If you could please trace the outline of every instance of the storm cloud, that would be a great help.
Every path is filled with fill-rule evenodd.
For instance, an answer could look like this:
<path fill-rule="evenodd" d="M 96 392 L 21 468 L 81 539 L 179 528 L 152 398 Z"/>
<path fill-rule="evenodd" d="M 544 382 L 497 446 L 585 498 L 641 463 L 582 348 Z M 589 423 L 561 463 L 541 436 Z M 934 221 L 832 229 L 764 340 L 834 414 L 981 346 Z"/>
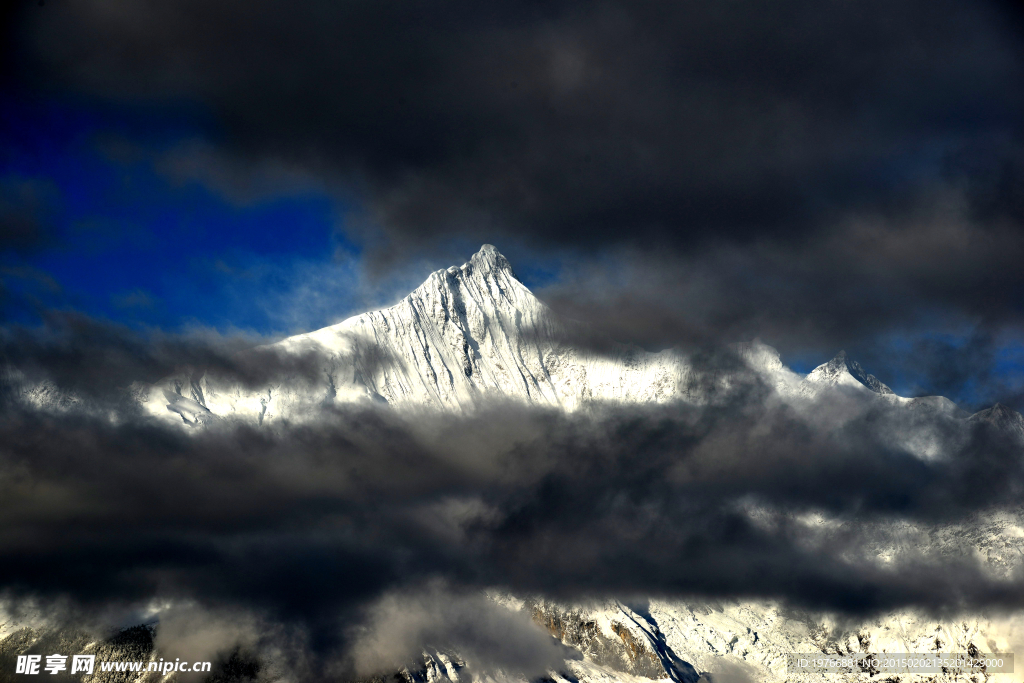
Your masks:
<path fill-rule="evenodd" d="M 163 173 L 208 184 L 239 201 L 309 185 L 342 197 L 351 211 L 344 228 L 379 268 L 430 253 L 448 260 L 459 244 L 489 242 L 568 263 L 552 297 L 618 338 L 660 348 L 701 339 L 734 341 L 759 335 L 784 351 L 826 353 L 855 345 L 882 359 L 892 335 L 980 334 L 1017 343 L 1021 326 L 1024 178 L 1023 16 L 1010 2 L 786 2 L 769 5 L 640 2 L 475 4 L 362 2 L 138 3 L 122 7 L 99 1 L 24 6 L 13 14 L 11 55 L 21 84 L 35 93 L 73 92 L 109 103 L 197 103 L 212 115 L 208 132 L 177 147 L 142 150 Z M 593 272 L 619 271 L 617 291 L 595 285 Z M 935 393 L 944 379 L 922 376 L 921 383 Z"/>
<path fill-rule="evenodd" d="M 575 413 L 514 403 L 485 402 L 463 415 L 356 404 L 313 407 L 301 420 L 258 425 L 253 420 L 224 418 L 200 428 L 159 420 L 132 406 L 131 373 L 206 361 L 205 371 L 254 386 L 315 373 L 321 359 L 300 357 L 297 366 L 271 354 L 246 363 L 242 341 L 198 336 L 171 337 L 149 346 L 127 329 L 74 319 L 66 328 L 8 336 L 5 403 L 0 414 L 0 585 L 8 602 L 38 601 L 75 615 L 143 614 L 147 605 L 173 604 L 160 652 L 196 650 L 191 633 L 210 633 L 203 659 L 214 644 L 277 653 L 314 678 L 324 671 L 363 672 L 397 666 L 427 645 L 502 668 L 514 661 L 541 672 L 564 653 L 520 617 L 480 596 L 481 589 L 575 601 L 642 595 L 689 599 L 770 599 L 794 608 L 861 616 L 902 608 L 949 616 L 976 609 L 996 614 L 1024 606 L 1024 580 L 1014 562 L 1017 546 L 1008 541 L 1006 562 L 984 563 L 973 554 L 998 514 L 1018 515 L 1024 479 L 1020 440 L 994 424 L 920 410 L 898 409 L 877 398 L 839 391 L 786 404 L 731 352 L 693 357 L 695 381 L 728 373 L 734 379 L 702 404 L 596 405 Z M 42 403 L 26 391 L 15 360 L 74 400 Z M 940 443 L 938 451 L 922 458 L 917 442 Z M 123 368 L 103 383 L 101 368 Z"/>
<path fill-rule="evenodd" d="M 99 602 L 144 600 L 156 595 L 257 603 L 281 616 L 328 617 L 386 589 L 439 574 L 461 583 L 575 597 L 629 593 L 769 596 L 812 608 L 864 612 L 910 605 L 938 611 L 1018 603 L 1016 583 L 990 577 L 971 561 L 928 556 L 926 547 L 909 553 L 899 571 L 874 565 L 874 553 L 890 519 L 929 526 L 966 523 L 981 512 L 1014 509 L 1024 485 L 1019 443 L 992 425 L 894 409 L 886 404 L 840 393 L 801 411 L 773 401 L 753 374 L 708 405 L 599 406 L 576 415 L 515 404 L 486 406 L 463 416 L 362 407 L 326 408 L 306 422 L 269 427 L 228 420 L 194 431 L 125 411 L 120 419 L 87 407 L 95 397 L 56 412 L 11 398 L 2 417 L 4 563 L 0 581 L 9 588 Z M 811 535 L 793 515 L 819 513 L 852 523 L 825 537 Z M 943 451 L 929 461 L 907 450 L 915 433 L 941 440 Z"/>
<path fill-rule="evenodd" d="M 819 210 L 869 205 L 885 198 L 887 172 L 910 182 L 922 155 L 948 152 L 953 173 L 970 163 L 996 176 L 974 192 L 986 212 L 1013 213 L 1020 203 L 1000 193 L 1013 188 L 1013 155 L 998 135 L 1012 135 L 1022 101 L 1006 84 L 1021 75 L 1015 18 L 1007 5 L 945 1 L 941 3 L 786 3 L 769 7 L 746 3 L 715 8 L 695 3 L 508 4 L 488 9 L 469 3 L 311 3 L 298 8 L 270 1 L 256 5 L 189 3 L 116 7 L 99 1 L 61 5 L 26 13 L 23 43 L 40 79 L 113 97 L 200 98 L 223 119 L 227 151 L 256 158 L 268 156 L 363 179 L 383 226 L 421 241 L 459 227 L 460 220 L 482 218 L 564 244 L 657 240 L 678 245 L 702 238 L 756 237 L 766 228 L 799 237 Z"/>

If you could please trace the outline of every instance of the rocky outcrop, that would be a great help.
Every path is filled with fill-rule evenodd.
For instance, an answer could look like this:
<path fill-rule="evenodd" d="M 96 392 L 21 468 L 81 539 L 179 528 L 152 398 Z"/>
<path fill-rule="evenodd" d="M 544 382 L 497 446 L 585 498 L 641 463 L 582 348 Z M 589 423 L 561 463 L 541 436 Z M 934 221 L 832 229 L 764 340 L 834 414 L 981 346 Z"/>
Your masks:
<path fill-rule="evenodd" d="M 692 683 L 698 679 L 698 672 L 689 664 L 678 657 L 667 644 L 656 622 L 648 615 L 642 614 L 625 605 L 617 602 L 591 608 L 576 606 L 564 606 L 543 602 L 528 602 L 526 606 L 534 622 L 540 625 L 564 644 L 581 652 L 588 661 L 613 670 L 649 679 L 668 679 L 681 682 Z"/>

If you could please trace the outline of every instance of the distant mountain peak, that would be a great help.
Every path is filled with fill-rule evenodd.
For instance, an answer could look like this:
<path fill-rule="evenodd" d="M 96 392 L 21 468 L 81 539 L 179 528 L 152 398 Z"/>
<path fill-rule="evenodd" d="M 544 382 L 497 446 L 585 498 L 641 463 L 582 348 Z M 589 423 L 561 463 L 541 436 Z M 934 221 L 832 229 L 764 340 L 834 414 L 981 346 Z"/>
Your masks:
<path fill-rule="evenodd" d="M 452 266 L 435 271 L 417 288 L 406 297 L 406 301 L 432 299 L 449 310 L 449 314 L 457 317 L 458 309 L 464 308 L 468 299 L 488 300 L 488 306 L 492 305 L 513 316 L 515 308 L 547 309 L 518 279 L 509 262 L 493 245 L 485 244 L 468 261 L 459 266 Z"/>
<path fill-rule="evenodd" d="M 985 422 L 1003 430 L 1009 430 L 1024 440 L 1024 416 L 1015 410 L 1003 404 L 997 402 L 990 408 L 977 412 L 969 418 L 972 422 Z"/>
<path fill-rule="evenodd" d="M 833 359 L 817 367 L 808 374 L 806 381 L 813 384 L 820 384 L 832 386 L 843 385 L 867 389 L 877 394 L 885 396 L 895 396 L 894 392 L 876 377 L 866 372 L 858 362 L 849 358 L 845 350 L 840 350 Z"/>

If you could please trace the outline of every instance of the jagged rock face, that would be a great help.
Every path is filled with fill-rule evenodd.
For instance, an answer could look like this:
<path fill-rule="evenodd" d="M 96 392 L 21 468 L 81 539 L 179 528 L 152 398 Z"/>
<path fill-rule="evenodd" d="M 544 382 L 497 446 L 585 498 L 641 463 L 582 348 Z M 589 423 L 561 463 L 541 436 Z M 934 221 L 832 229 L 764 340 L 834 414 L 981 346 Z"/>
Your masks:
<path fill-rule="evenodd" d="M 464 671 L 466 664 L 454 653 L 437 650 L 422 652 L 422 661 L 396 672 L 385 675 L 379 675 L 351 683 L 460 683 L 476 680 Z"/>
<path fill-rule="evenodd" d="M 609 622 L 611 633 L 606 634 L 597 621 L 580 610 L 560 610 L 549 607 L 535 606 L 532 611 L 532 619 L 563 643 L 577 649 L 594 662 L 617 670 L 654 679 L 664 676 L 664 671 L 657 657 L 645 640 L 637 637 L 627 628 L 617 621 Z"/>

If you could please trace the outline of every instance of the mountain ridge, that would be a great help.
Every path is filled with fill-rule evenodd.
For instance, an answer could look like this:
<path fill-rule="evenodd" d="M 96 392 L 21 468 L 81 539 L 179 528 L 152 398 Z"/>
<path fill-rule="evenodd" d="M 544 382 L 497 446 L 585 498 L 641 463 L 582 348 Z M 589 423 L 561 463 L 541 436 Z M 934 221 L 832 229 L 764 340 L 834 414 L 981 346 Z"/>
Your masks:
<path fill-rule="evenodd" d="M 244 392 L 183 371 L 142 397 L 149 413 L 193 425 L 228 415 L 264 422 L 282 418 L 293 419 L 316 406 L 352 402 L 381 402 L 398 408 L 426 406 L 463 413 L 490 396 L 573 410 L 597 401 L 641 403 L 677 400 L 702 403 L 727 379 L 702 376 L 683 352 L 671 348 L 655 353 L 624 344 L 604 345 L 600 351 L 572 344 L 584 332 L 582 324 L 560 318 L 516 278 L 512 265 L 493 245 L 486 244 L 464 264 L 433 271 L 422 284 L 391 307 L 362 313 L 321 329 L 290 337 L 268 347 L 288 354 L 310 351 L 324 356 L 322 379 L 315 387 L 299 390 L 284 383 L 256 392 Z M 813 399 L 823 391 L 837 390 L 878 397 L 893 404 L 959 418 L 968 417 L 950 399 L 939 396 L 903 398 L 842 351 L 803 377 L 784 366 L 776 350 L 756 339 L 730 347 L 759 378 L 786 400 Z"/>

